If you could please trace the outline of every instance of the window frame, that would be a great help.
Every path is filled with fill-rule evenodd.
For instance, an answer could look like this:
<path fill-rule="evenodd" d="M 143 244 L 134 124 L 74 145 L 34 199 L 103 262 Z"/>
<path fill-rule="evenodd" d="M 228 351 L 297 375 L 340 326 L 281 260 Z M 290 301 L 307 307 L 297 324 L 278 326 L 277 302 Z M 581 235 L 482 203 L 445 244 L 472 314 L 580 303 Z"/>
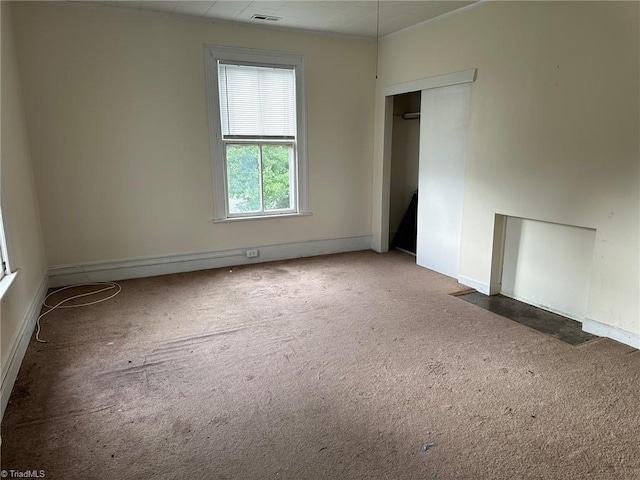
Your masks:
<path fill-rule="evenodd" d="M 214 222 L 263 218 L 276 218 L 286 216 L 308 215 L 308 173 L 306 133 L 306 96 L 304 66 L 304 57 L 299 54 L 274 51 L 210 45 L 204 45 L 206 94 L 209 121 L 210 147 L 213 175 L 213 192 Z M 226 166 L 226 145 L 238 143 L 260 144 L 266 142 L 258 137 L 250 140 L 224 139 L 222 132 L 220 101 L 218 83 L 218 61 L 225 62 L 268 67 L 294 68 L 295 74 L 296 100 L 296 133 L 293 152 L 294 158 L 293 164 L 295 185 L 293 189 L 293 208 L 284 210 L 238 213 L 230 214 Z M 287 143 L 279 140 L 274 143 Z"/>
<path fill-rule="evenodd" d="M 6 276 L 12 273 L 9 262 L 8 255 L 7 241 L 4 226 L 4 222 L 2 212 L 2 208 L 0 205 L 0 281 Z"/>
<path fill-rule="evenodd" d="M 5 296 L 8 290 L 18 275 L 19 269 L 13 271 L 10 266 L 7 243 L 7 239 L 4 224 L 2 212 L 2 206 L 0 203 L 0 301 Z"/>

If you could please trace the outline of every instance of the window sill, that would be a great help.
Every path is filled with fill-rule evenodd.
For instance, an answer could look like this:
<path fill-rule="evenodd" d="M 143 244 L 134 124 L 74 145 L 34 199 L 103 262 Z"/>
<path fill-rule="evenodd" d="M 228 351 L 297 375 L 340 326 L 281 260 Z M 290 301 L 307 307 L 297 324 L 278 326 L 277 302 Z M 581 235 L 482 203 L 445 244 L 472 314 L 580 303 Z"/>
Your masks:
<path fill-rule="evenodd" d="M 17 270 L 4 276 L 0 280 L 0 300 L 2 300 L 17 276 L 20 270 Z"/>
<path fill-rule="evenodd" d="M 285 218 L 309 216 L 313 214 L 310 212 L 301 212 L 299 213 L 291 213 L 285 214 L 267 215 L 253 216 L 241 217 L 237 217 L 218 219 L 214 219 L 212 223 L 225 223 L 259 220 Z"/>

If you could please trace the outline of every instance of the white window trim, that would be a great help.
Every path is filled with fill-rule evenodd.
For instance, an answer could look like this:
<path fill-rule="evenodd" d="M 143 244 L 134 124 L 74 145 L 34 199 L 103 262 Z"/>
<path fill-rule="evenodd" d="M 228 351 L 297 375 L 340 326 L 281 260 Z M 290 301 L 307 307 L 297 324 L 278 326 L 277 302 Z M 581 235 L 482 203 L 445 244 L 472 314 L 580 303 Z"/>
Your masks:
<path fill-rule="evenodd" d="M 306 131 L 306 96 L 304 66 L 304 59 L 303 55 L 282 52 L 210 45 L 204 45 L 205 76 L 210 138 L 210 148 L 212 161 L 214 196 L 214 222 L 218 222 L 267 218 L 290 217 L 309 215 L 308 208 L 308 169 Z M 296 137 L 297 149 L 295 174 L 297 186 L 295 212 L 287 211 L 286 213 L 266 212 L 259 215 L 249 214 L 245 216 L 229 216 L 225 159 L 221 128 L 217 66 L 217 60 L 246 62 L 251 64 L 277 66 L 293 66 L 296 70 L 296 106 L 297 128 Z"/>
<path fill-rule="evenodd" d="M 9 260 L 6 237 L 4 230 L 4 225 L 1 206 L 0 208 L 0 300 L 3 298 L 18 275 L 19 270 L 13 271 L 11 270 Z"/>

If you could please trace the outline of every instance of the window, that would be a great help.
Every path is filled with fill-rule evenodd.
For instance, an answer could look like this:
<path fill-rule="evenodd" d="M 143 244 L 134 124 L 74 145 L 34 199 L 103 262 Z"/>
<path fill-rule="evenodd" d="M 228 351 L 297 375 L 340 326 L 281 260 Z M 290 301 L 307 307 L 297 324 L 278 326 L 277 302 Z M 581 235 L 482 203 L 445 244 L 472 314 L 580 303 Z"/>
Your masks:
<path fill-rule="evenodd" d="M 12 272 L 8 261 L 6 237 L 5 236 L 4 225 L 1 210 L 0 213 L 0 284 L 0 300 L 2 299 L 15 279 L 19 271 Z"/>
<path fill-rule="evenodd" d="M 214 221 L 302 214 L 306 213 L 307 193 L 303 59 L 300 55 L 258 50 L 205 46 L 206 77 L 214 177 Z"/>
<path fill-rule="evenodd" d="M 4 224 L 2 214 L 0 210 L 0 281 L 7 275 L 11 274 L 10 268 L 8 262 L 7 248 L 7 244 L 4 229 Z"/>
<path fill-rule="evenodd" d="M 0 281 L 4 277 L 8 270 L 8 267 L 4 260 L 5 255 L 3 251 L 4 249 L 5 248 L 0 248 L 0 266 L 1 264 L 0 271 Z"/>

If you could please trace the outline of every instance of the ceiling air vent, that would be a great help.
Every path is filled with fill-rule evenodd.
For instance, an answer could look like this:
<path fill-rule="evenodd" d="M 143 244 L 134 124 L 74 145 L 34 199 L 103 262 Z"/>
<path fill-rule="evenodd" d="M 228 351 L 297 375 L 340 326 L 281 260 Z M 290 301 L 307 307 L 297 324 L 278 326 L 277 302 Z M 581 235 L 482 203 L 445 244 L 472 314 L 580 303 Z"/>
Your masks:
<path fill-rule="evenodd" d="M 267 21 L 276 22 L 282 19 L 281 17 L 271 16 L 269 15 L 255 14 L 250 18 L 257 20 Z"/>

